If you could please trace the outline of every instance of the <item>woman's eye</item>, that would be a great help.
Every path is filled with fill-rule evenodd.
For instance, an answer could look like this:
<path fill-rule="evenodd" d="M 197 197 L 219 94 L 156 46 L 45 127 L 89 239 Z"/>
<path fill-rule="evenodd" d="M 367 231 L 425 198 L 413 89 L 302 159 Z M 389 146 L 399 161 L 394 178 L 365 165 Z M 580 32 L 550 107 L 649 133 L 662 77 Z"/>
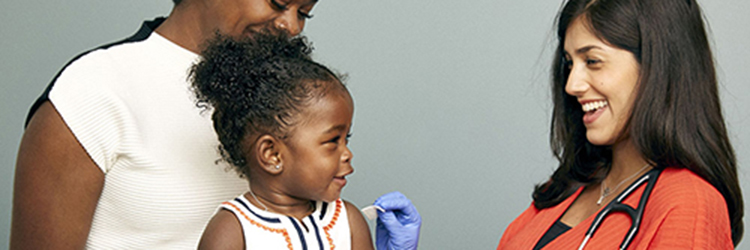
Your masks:
<path fill-rule="evenodd" d="M 571 69 L 573 65 L 573 64 L 572 60 L 567 59 L 563 59 L 563 67 L 567 69 Z"/>
<path fill-rule="evenodd" d="M 270 0 L 270 1 L 275 8 L 279 10 L 286 10 L 288 6 L 287 4 L 282 3 L 277 0 Z"/>
<path fill-rule="evenodd" d="M 600 60 L 592 59 L 587 59 L 586 62 L 587 65 L 592 65 L 597 64 L 601 62 Z"/>
<path fill-rule="evenodd" d="M 300 17 L 300 19 L 310 19 L 314 16 L 313 15 L 302 11 L 298 11 L 298 13 Z"/>

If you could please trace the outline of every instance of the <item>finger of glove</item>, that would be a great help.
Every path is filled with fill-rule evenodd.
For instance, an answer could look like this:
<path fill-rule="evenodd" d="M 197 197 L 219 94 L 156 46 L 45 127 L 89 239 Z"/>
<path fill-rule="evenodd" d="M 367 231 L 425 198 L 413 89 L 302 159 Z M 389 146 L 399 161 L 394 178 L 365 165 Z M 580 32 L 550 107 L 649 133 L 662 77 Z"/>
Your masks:
<path fill-rule="evenodd" d="M 378 212 L 379 214 L 378 219 L 378 223 L 383 225 L 384 227 L 390 231 L 397 230 L 404 225 L 402 225 L 402 224 L 397 217 L 395 213 L 391 211 L 386 211 L 388 212 Z"/>
<path fill-rule="evenodd" d="M 381 203 L 376 202 L 375 204 L 382 207 L 388 212 L 393 213 L 396 218 L 404 224 L 415 223 L 421 221 L 421 216 L 413 205 L 409 200 L 404 197 L 403 199 L 391 200 L 383 200 L 379 202 Z"/>
<path fill-rule="evenodd" d="M 401 225 L 394 219 L 394 224 L 389 224 L 386 220 L 385 222 L 378 218 L 376 229 L 376 245 L 378 250 L 416 250 L 419 236 L 419 225 Z"/>
<path fill-rule="evenodd" d="M 377 249 L 380 250 L 388 249 L 387 246 L 388 246 L 390 241 L 391 241 L 390 233 L 384 224 L 379 220 L 377 220 L 376 231 L 376 241 Z"/>
<path fill-rule="evenodd" d="M 376 199 L 377 200 L 373 203 L 376 204 L 376 205 L 385 201 L 393 200 L 406 199 L 407 199 L 406 196 L 401 193 L 397 191 L 395 191 L 383 195 Z"/>
<path fill-rule="evenodd" d="M 386 210 L 400 210 L 405 213 L 410 213 L 416 210 L 410 200 L 402 194 L 398 192 L 394 192 L 387 194 L 380 197 L 373 203 L 378 206 Z"/>
<path fill-rule="evenodd" d="M 376 235 L 378 239 L 380 238 L 387 237 L 389 232 L 384 224 L 379 220 L 377 220 L 376 229 Z"/>

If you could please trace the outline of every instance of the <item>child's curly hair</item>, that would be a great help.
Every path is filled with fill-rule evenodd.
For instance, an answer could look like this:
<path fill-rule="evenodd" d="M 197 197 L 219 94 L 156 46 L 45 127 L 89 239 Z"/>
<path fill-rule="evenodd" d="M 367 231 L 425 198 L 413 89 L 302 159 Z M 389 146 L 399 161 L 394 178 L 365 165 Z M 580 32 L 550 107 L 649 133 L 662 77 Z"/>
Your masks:
<path fill-rule="evenodd" d="M 305 37 L 291 38 L 285 34 L 275 35 L 265 32 L 258 32 L 250 38 L 236 39 L 219 35 L 208 43 L 206 49 L 202 51 L 203 60 L 193 66 L 190 71 L 190 79 L 197 98 L 197 106 L 201 108 L 212 108 L 214 112 L 212 116 L 213 125 L 220 142 L 219 150 L 223 159 L 233 165 L 242 176 L 249 176 L 249 168 L 245 158 L 243 142 L 248 138 L 269 134 L 283 140 L 288 137 L 296 116 L 310 101 L 325 95 L 329 88 L 345 90 L 339 76 L 324 66 L 313 61 L 310 56 L 312 49 Z"/>

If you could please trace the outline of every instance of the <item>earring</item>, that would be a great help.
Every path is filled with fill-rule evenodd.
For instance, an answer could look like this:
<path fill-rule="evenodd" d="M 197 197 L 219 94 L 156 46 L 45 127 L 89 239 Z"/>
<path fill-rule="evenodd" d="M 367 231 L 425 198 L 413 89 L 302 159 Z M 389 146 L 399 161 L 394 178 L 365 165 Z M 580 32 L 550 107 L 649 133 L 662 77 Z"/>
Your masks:
<path fill-rule="evenodd" d="M 276 164 L 274 168 L 277 170 L 281 169 L 281 164 L 277 164 L 277 166 Z"/>

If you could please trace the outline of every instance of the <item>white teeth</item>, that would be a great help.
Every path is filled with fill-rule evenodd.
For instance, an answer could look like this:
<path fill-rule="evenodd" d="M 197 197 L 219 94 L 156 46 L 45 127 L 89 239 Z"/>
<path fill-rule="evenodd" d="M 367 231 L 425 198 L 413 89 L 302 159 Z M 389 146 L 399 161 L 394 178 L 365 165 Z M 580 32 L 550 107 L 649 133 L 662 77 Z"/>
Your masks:
<path fill-rule="evenodd" d="M 583 105 L 582 106 L 584 112 L 588 112 L 596 110 L 607 106 L 608 104 L 608 102 L 603 100 L 604 101 L 600 101 L 590 102 Z"/>

